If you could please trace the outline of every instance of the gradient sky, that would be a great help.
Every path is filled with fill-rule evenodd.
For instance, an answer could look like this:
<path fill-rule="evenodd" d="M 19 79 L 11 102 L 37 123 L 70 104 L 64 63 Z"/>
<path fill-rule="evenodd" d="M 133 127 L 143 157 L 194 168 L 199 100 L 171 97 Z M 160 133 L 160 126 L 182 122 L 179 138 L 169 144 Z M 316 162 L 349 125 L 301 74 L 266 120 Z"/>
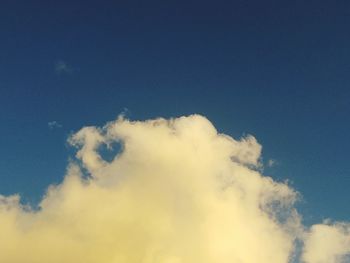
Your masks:
<path fill-rule="evenodd" d="M 102 125 L 122 113 L 134 120 L 161 117 L 174 117 L 196 113 L 206 115 L 220 131 L 238 138 L 245 134 L 253 134 L 263 146 L 264 173 L 279 181 L 290 180 L 294 188 L 301 192 L 303 198 L 299 206 L 307 225 L 330 217 L 338 221 L 349 220 L 350 184 L 349 148 L 350 78 L 349 70 L 350 52 L 350 1 L 246 1 L 231 1 L 123 1 L 1 1 L 0 13 L 0 194 L 20 193 L 26 202 L 34 203 L 38 201 L 49 184 L 61 182 L 69 158 L 75 153 L 66 142 L 68 135 L 85 125 Z M 275 160 L 276 164 L 268 168 L 268 160 Z"/>

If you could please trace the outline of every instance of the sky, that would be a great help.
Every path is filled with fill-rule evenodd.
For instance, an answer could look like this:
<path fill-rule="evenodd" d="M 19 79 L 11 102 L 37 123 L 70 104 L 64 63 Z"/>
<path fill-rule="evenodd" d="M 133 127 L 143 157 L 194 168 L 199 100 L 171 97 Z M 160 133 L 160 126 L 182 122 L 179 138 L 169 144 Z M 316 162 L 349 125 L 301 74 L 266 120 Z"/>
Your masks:
<path fill-rule="evenodd" d="M 1 3 L 0 16 L 0 193 L 6 196 L 20 194 L 22 202 L 37 206 L 50 185 L 62 183 L 67 173 L 67 167 L 78 151 L 66 141 L 83 127 L 92 126 L 101 127 L 121 114 L 131 120 L 144 120 L 162 117 L 166 119 L 199 114 L 208 119 L 218 131 L 238 140 L 250 134 L 262 145 L 262 174 L 270 176 L 277 182 L 287 182 L 302 195 L 295 205 L 302 216 L 304 226 L 311 226 L 329 218 L 340 222 L 350 220 L 350 169 L 348 159 L 350 144 L 348 139 L 350 104 L 349 45 L 350 5 L 349 1 L 215 1 L 45 1 L 5 1 Z"/>

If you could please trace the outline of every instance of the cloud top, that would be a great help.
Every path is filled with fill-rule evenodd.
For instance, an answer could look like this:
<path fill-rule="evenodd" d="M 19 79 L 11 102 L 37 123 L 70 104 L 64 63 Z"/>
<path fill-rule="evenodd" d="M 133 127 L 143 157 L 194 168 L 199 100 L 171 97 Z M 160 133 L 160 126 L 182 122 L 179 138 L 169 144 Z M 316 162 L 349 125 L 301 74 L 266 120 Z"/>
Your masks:
<path fill-rule="evenodd" d="M 299 194 L 289 186 L 262 175 L 258 170 L 262 146 L 251 136 L 236 140 L 227 135 L 218 133 L 212 123 L 203 116 L 192 115 L 173 119 L 157 119 L 145 121 L 130 121 L 121 117 L 103 127 L 85 127 L 70 137 L 69 142 L 78 149 L 76 155 L 77 161 L 70 163 L 64 180 L 61 184 L 50 186 L 37 212 L 21 205 L 17 195 L 6 197 L 0 195 L 0 262 L 18 262 L 39 263 L 43 262 L 132 263 L 227 263 L 237 262 L 248 263 L 289 263 L 294 255 L 295 241 L 299 239 L 306 242 L 303 260 L 308 263 L 321 263 L 330 258 L 338 263 L 348 250 L 336 245 L 319 257 L 314 255 L 328 243 L 318 244 L 318 235 L 333 237 L 334 244 L 341 243 L 349 237 L 348 225 L 327 225 L 333 231 L 324 231 L 325 224 L 313 227 L 310 231 L 304 232 L 300 216 L 294 207 Z M 105 160 L 99 151 L 103 145 L 111 148 L 116 141 L 122 145 L 122 150 L 110 161 Z"/>

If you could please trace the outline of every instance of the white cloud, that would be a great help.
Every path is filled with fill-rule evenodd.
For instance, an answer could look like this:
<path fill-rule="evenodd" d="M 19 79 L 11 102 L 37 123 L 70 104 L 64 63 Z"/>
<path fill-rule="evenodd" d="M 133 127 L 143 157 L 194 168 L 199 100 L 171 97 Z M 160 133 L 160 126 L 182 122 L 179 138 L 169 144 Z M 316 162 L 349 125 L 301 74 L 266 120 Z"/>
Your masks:
<path fill-rule="evenodd" d="M 48 125 L 49 129 L 62 128 L 62 125 L 56 121 L 51 121 L 47 123 L 49 124 Z"/>
<path fill-rule="evenodd" d="M 55 63 L 55 67 L 54 68 L 56 73 L 59 74 L 69 74 L 73 73 L 74 70 L 73 67 L 68 64 L 64 61 L 63 60 L 59 60 Z"/>
<path fill-rule="evenodd" d="M 276 160 L 274 159 L 269 159 L 267 163 L 267 166 L 271 168 L 272 167 L 276 166 L 278 164 Z"/>
<path fill-rule="evenodd" d="M 350 261 L 346 261 L 346 255 L 350 255 L 350 223 L 339 223 L 331 224 L 326 222 L 323 224 L 317 224 L 311 227 L 310 231 L 306 235 L 303 258 L 306 263 L 344 263 Z M 349 256 L 347 259 L 350 260 Z"/>
<path fill-rule="evenodd" d="M 249 263 L 288 263 L 294 253 L 295 240 L 306 236 L 305 259 L 307 263 L 323 263 L 333 255 L 340 256 L 348 251 L 341 248 L 333 249 L 319 258 L 313 257 L 324 246 L 314 245 L 313 239 L 316 225 L 305 235 L 300 216 L 294 207 L 299 194 L 286 184 L 275 182 L 272 178 L 264 176 L 259 172 L 261 147 L 252 135 L 238 141 L 224 134 L 218 134 L 214 126 L 204 117 L 196 115 L 167 120 L 163 119 L 132 122 L 121 117 L 103 127 L 84 127 L 70 138 L 69 142 L 78 148 L 76 157 L 80 161 L 69 165 L 64 181 L 58 185 L 50 187 L 40 204 L 40 211 L 34 211 L 20 205 L 18 196 L 0 197 L 0 262 L 23 263 L 65 262 L 108 263 L 230 263 L 234 262 Z M 122 143 L 122 151 L 110 162 L 103 159 L 98 150 L 104 144 L 109 145 L 116 142 Z M 332 235 L 332 243 L 325 246 L 343 242 L 343 235 L 333 235 L 326 231 L 325 236 Z M 86 171 L 90 176 L 83 176 L 81 171 Z"/>

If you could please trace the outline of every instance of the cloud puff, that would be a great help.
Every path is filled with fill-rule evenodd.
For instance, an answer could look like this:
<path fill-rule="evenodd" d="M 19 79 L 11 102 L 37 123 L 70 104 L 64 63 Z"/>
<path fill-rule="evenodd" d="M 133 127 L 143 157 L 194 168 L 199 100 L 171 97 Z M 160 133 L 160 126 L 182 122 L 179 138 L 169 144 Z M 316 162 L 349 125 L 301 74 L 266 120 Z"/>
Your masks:
<path fill-rule="evenodd" d="M 64 61 L 63 60 L 59 60 L 55 63 L 54 67 L 56 74 L 69 74 L 73 73 L 73 68 L 68 64 Z"/>
<path fill-rule="evenodd" d="M 271 168 L 272 167 L 276 166 L 277 165 L 277 161 L 274 159 L 269 159 L 267 163 L 267 166 Z"/>
<path fill-rule="evenodd" d="M 19 196 L 0 197 L 0 262 L 23 263 L 59 262 L 114 263 L 230 263 L 234 262 L 251 263 L 288 263 L 294 255 L 295 241 L 306 237 L 304 258 L 306 263 L 322 263 L 336 255 L 334 262 L 349 251 L 337 246 L 319 257 L 315 256 L 322 249 L 345 240 L 348 229 L 327 225 L 340 231 L 338 235 L 326 230 L 322 235 L 333 237 L 333 244 L 317 243 L 320 226 L 315 226 L 305 235 L 300 216 L 293 206 L 299 194 L 285 183 L 278 182 L 259 173 L 261 145 L 251 136 L 236 140 L 226 135 L 217 133 L 216 129 L 205 117 L 194 115 L 168 120 L 130 121 L 121 117 L 103 127 L 84 127 L 70 138 L 69 142 L 78 148 L 77 161 L 70 164 L 62 184 L 50 186 L 37 211 L 20 204 Z M 99 151 L 102 146 L 112 147 L 115 142 L 122 144 L 122 151 L 111 161 L 105 160 Z"/>
<path fill-rule="evenodd" d="M 49 124 L 48 125 L 49 129 L 62 128 L 62 125 L 56 121 L 51 121 L 47 123 Z"/>
<path fill-rule="evenodd" d="M 350 254 L 350 224 L 344 223 L 336 223 L 332 225 L 327 222 L 323 224 L 319 224 L 312 226 L 310 230 L 307 234 L 304 249 L 304 253 L 303 258 L 306 263 L 328 263 L 349 262 L 349 257 L 345 257 Z"/>

